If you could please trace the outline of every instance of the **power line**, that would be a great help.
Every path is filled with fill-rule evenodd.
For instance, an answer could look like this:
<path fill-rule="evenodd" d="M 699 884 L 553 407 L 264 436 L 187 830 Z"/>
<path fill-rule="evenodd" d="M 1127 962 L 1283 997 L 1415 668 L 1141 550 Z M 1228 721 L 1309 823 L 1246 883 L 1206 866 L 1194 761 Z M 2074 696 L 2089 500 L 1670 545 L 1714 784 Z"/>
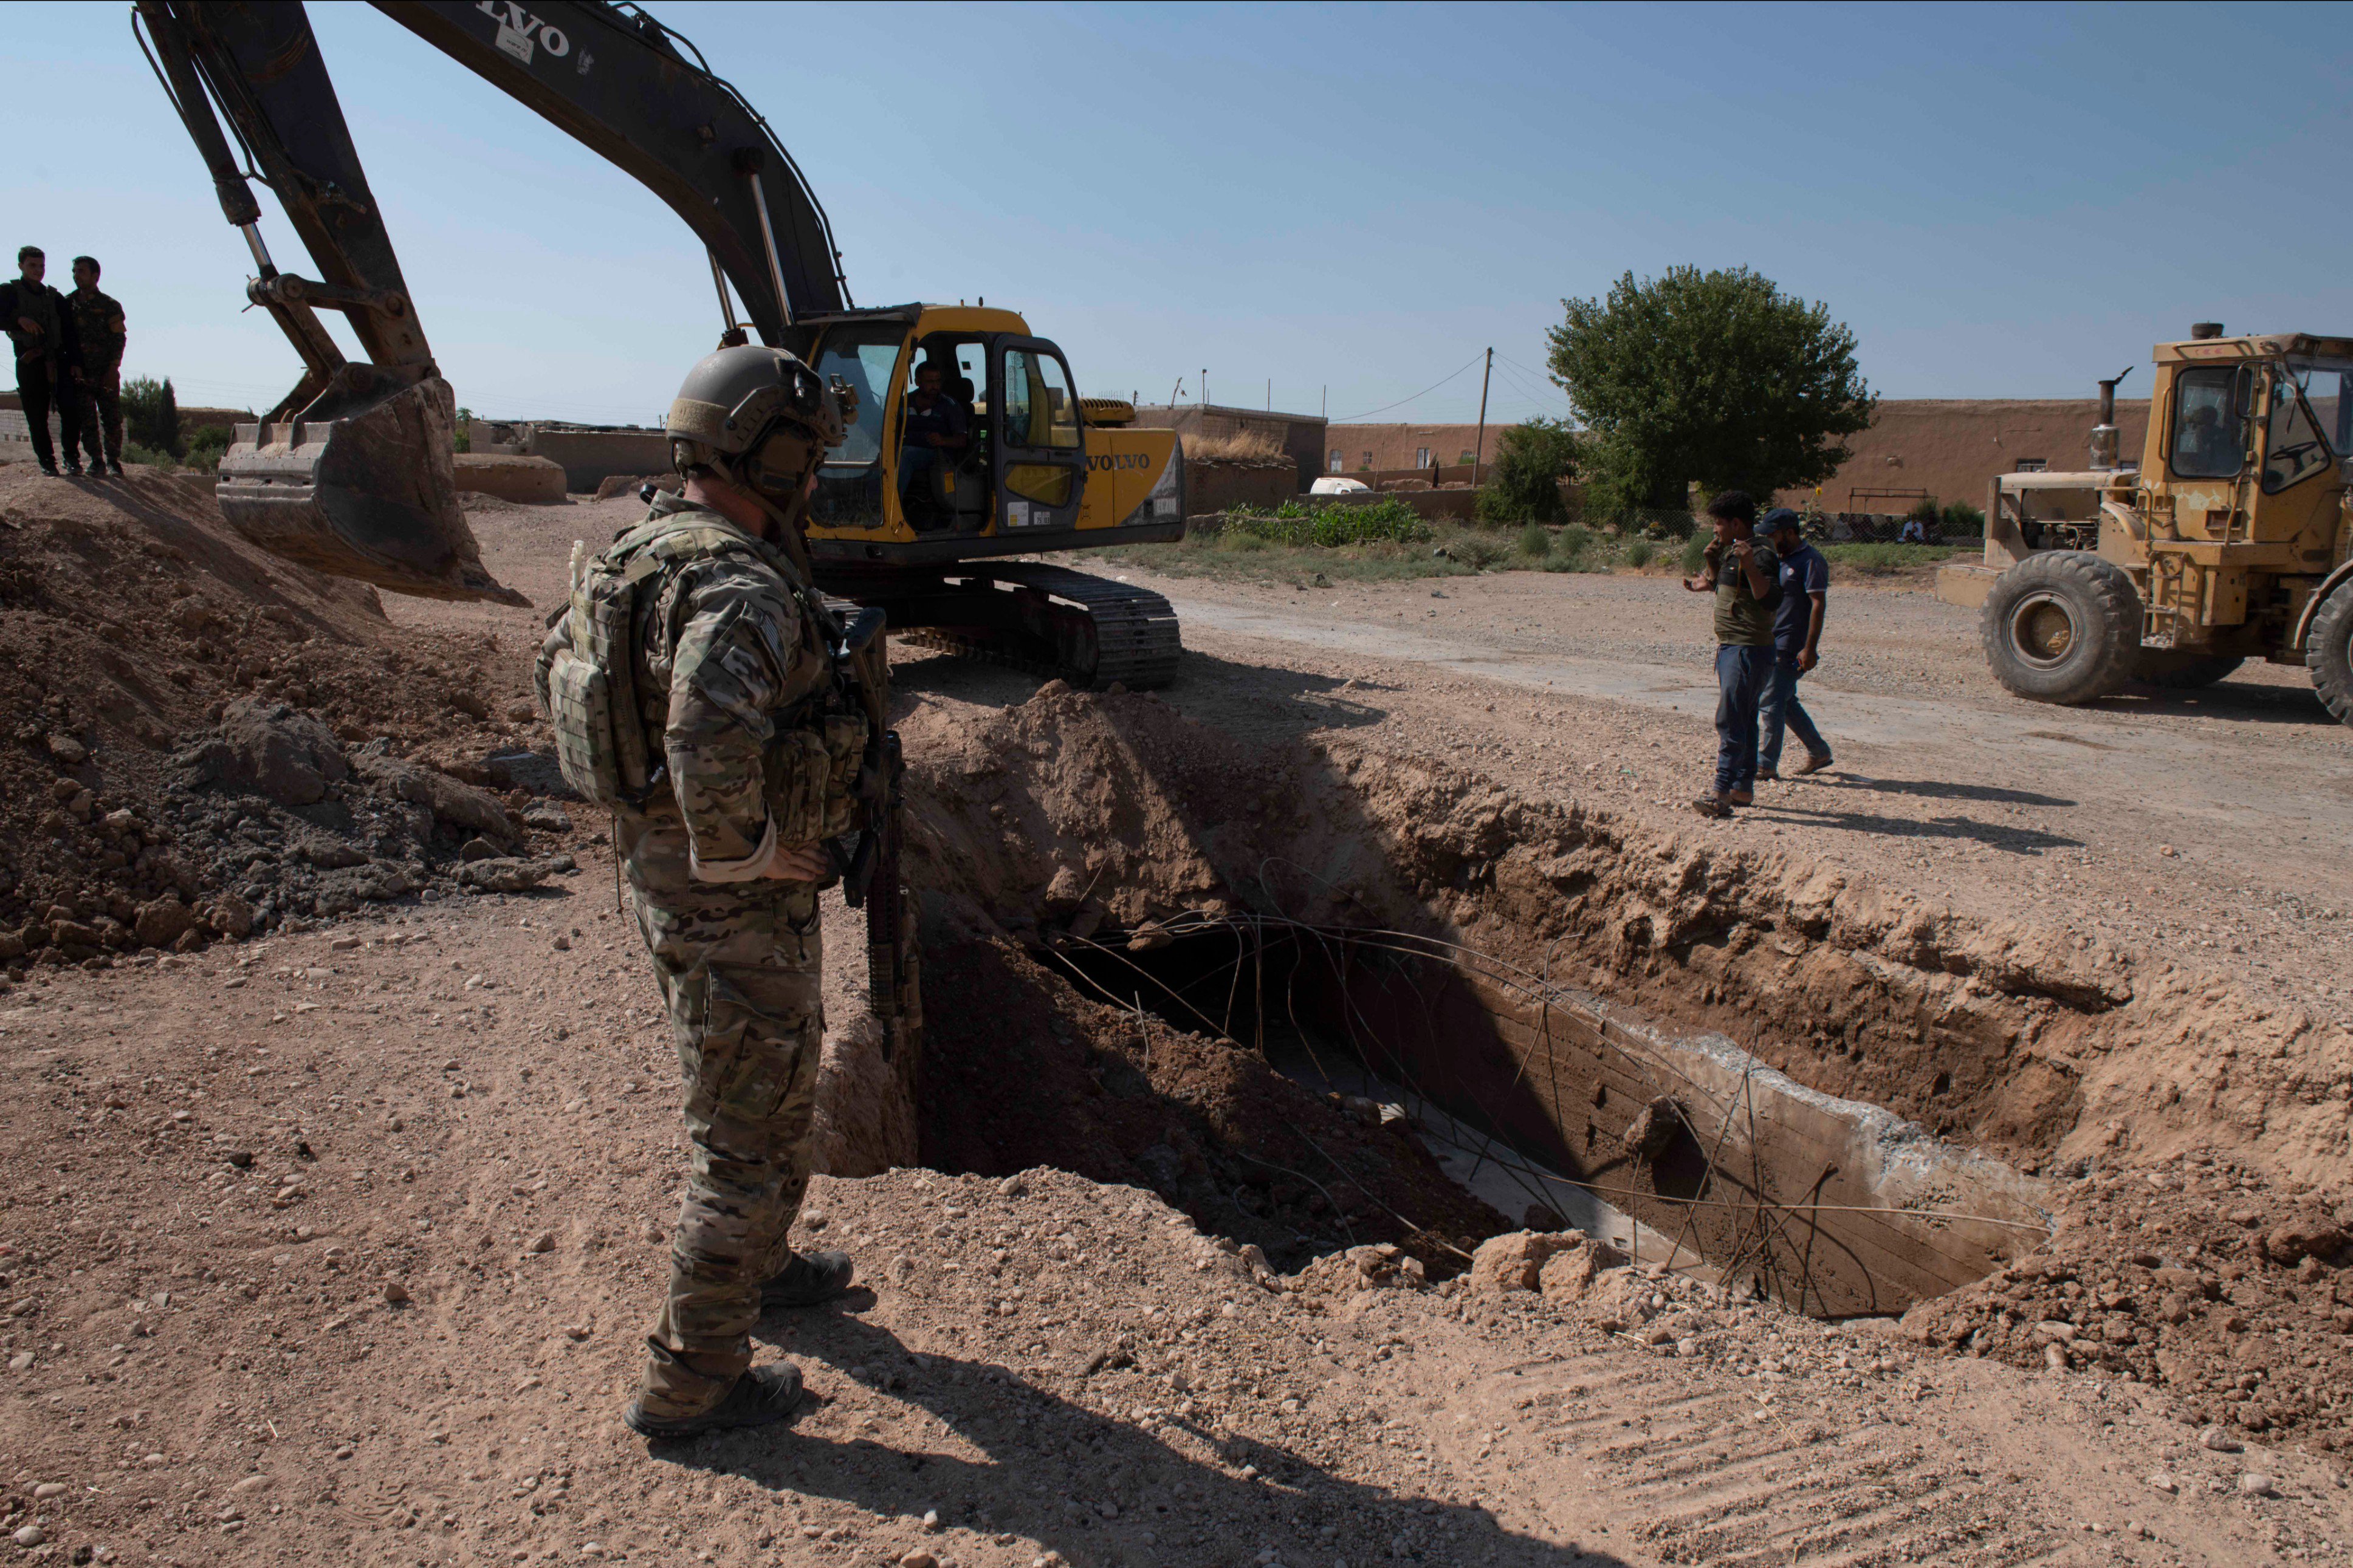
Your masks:
<path fill-rule="evenodd" d="M 1410 404 L 1450 383 L 1480 363 L 1485 350 L 1475 353 L 1460 368 L 1437 383 L 1405 399 L 1364 413 L 1330 421 L 1334 424 L 1348 424 Z"/>
<path fill-rule="evenodd" d="M 1561 418 L 1565 416 L 1573 420 L 1574 408 L 1564 409 L 1557 399 L 1543 400 L 1528 393 L 1518 376 L 1507 376 L 1504 386 L 1522 388 L 1508 399 L 1505 406 L 1514 410 L 1524 411 L 1528 417 Z"/>
<path fill-rule="evenodd" d="M 1546 384 L 1550 384 L 1550 373 L 1529 366 L 1500 353 L 1497 356 Z"/>
<path fill-rule="evenodd" d="M 1553 382 L 1547 373 L 1541 372 L 1500 353 L 1497 357 L 1505 363 L 1507 367 L 1514 367 L 1531 380 L 1522 384 L 1525 390 L 1535 388 L 1541 396 L 1561 403 L 1573 408 L 1573 400 Z"/>

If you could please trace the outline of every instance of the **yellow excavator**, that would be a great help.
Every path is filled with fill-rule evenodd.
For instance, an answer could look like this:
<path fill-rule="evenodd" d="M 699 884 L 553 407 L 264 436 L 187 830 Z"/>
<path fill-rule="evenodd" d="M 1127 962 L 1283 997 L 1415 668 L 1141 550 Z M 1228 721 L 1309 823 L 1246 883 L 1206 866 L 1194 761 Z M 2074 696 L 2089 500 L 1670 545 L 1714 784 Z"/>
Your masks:
<path fill-rule="evenodd" d="M 822 470 L 809 533 L 821 590 L 887 613 L 890 626 L 923 641 L 1100 685 L 1165 685 L 1182 652 L 1175 612 L 1160 595 L 1029 557 L 1095 545 L 1180 540 L 1186 521 L 1182 452 L 1174 432 L 1134 428 L 1134 408 L 1123 400 L 1082 397 L 1064 354 L 1010 310 L 937 305 L 855 308 L 824 209 L 767 123 L 685 38 L 635 5 L 556 0 L 380 0 L 375 8 L 631 174 L 668 204 L 708 247 L 725 345 L 758 337 L 858 391 L 858 425 Z M 217 498 L 228 524 L 273 553 L 398 593 L 522 603 L 488 574 L 457 500 L 453 392 L 438 372 L 302 5 L 206 0 L 137 0 L 133 24 L 256 266 L 246 293 L 283 329 L 306 367 L 298 385 L 255 424 L 241 426 L 219 469 Z M 952 450 L 909 446 L 909 398 L 928 374 L 966 416 Z M 321 274 L 315 280 L 280 271 L 262 237 L 255 183 L 269 188 Z M 348 361 L 318 321 L 318 309 L 342 310 L 370 358 Z"/>

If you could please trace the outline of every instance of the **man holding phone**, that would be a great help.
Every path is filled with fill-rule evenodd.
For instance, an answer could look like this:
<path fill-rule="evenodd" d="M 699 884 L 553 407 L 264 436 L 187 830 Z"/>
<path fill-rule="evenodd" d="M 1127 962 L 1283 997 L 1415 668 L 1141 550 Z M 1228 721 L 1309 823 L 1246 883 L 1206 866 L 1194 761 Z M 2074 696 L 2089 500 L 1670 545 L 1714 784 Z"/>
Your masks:
<path fill-rule="evenodd" d="M 1772 550 L 1755 538 L 1757 505 L 1746 493 L 1732 489 L 1714 498 L 1704 510 L 1714 531 L 1703 574 L 1683 580 L 1686 591 L 1715 594 L 1714 626 L 1717 640 L 1716 667 L 1720 694 L 1716 717 L 1719 748 L 1713 791 L 1693 802 L 1701 816 L 1730 817 L 1734 807 L 1751 805 L 1758 762 L 1757 737 L 1759 701 L 1773 658 L 1774 611 L 1780 599 L 1778 561 Z"/>

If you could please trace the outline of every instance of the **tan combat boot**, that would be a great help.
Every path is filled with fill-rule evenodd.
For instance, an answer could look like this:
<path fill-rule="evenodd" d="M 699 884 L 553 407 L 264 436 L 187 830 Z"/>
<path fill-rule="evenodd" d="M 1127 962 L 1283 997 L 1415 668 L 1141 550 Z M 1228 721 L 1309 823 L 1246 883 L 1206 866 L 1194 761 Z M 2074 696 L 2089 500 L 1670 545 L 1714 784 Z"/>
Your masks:
<path fill-rule="evenodd" d="M 622 1415 L 626 1424 L 645 1437 L 674 1440 L 719 1430 L 764 1426 L 789 1418 L 802 1400 L 803 1387 L 800 1371 L 789 1362 L 745 1369 L 732 1378 L 697 1367 L 692 1356 L 670 1351 L 649 1338 L 649 1357 L 638 1395 Z"/>

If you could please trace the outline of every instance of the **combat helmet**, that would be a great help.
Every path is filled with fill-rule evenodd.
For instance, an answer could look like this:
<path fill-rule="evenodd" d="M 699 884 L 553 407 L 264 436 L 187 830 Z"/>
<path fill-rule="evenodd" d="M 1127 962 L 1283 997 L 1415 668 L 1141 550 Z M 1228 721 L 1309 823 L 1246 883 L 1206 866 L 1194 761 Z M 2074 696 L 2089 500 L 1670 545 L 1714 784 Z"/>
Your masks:
<path fill-rule="evenodd" d="M 682 475 L 705 469 L 754 494 L 787 525 L 798 517 L 805 482 L 828 449 L 846 440 L 848 424 L 856 418 L 856 396 L 839 378 L 828 388 L 807 364 L 787 351 L 748 344 L 721 349 L 706 356 L 689 372 L 665 419 L 664 431 L 671 439 L 673 468 Z"/>

